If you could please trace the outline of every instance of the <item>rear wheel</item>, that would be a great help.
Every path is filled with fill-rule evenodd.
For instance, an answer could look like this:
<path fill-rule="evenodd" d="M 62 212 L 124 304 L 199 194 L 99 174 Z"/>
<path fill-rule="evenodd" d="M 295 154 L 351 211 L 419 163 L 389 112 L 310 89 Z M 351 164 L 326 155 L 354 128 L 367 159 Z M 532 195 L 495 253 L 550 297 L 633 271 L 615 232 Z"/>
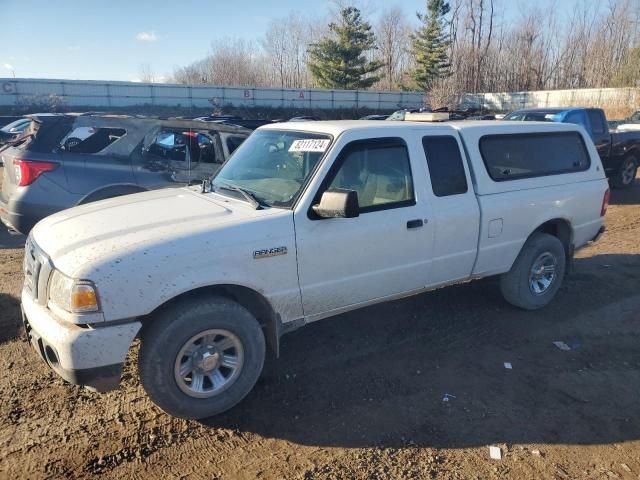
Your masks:
<path fill-rule="evenodd" d="M 551 302 L 561 285 L 564 276 L 566 264 L 566 256 L 564 246 L 558 238 L 548 234 L 540 233 L 534 233 L 526 242 L 509 272 L 501 276 L 500 285 L 503 296 L 510 303 L 518 307 L 528 310 L 532 310 L 544 307 Z"/>
<path fill-rule="evenodd" d="M 265 356 L 265 342 L 262 330 L 255 318 L 243 307 L 227 298 L 216 298 L 210 299 L 193 299 L 175 304 L 164 310 L 143 330 L 139 362 L 139 370 L 142 385 L 153 402 L 169 414 L 182 418 L 197 419 L 209 417 L 224 412 L 242 400 L 254 386 L 262 370 Z"/>
<path fill-rule="evenodd" d="M 634 156 L 627 156 L 621 165 L 618 171 L 612 179 L 612 184 L 617 188 L 628 188 L 632 186 L 635 180 L 637 172 L 638 166 L 638 159 Z"/>

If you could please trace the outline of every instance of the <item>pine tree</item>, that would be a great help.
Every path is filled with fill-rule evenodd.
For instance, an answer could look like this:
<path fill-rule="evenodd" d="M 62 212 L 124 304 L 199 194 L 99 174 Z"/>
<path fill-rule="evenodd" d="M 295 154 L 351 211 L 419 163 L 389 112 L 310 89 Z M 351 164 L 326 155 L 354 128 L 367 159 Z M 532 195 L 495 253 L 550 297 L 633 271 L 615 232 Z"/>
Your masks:
<path fill-rule="evenodd" d="M 447 21 L 445 17 L 450 10 L 449 4 L 444 0 L 427 0 L 427 14 L 416 13 L 422 25 L 411 37 L 412 43 L 411 53 L 415 56 L 416 67 L 411 76 L 421 89 L 428 90 L 432 88 L 434 81 L 450 76 L 450 66 L 448 54 L 448 50 L 451 43 L 450 37 L 446 31 Z"/>
<path fill-rule="evenodd" d="M 339 23 L 330 23 L 329 28 L 332 33 L 332 37 L 326 37 L 311 46 L 309 51 L 310 57 L 309 68 L 317 84 L 324 88 L 359 89 L 369 88 L 382 77 L 373 74 L 382 67 L 383 63 L 379 61 L 368 61 L 365 52 L 375 49 L 375 37 L 370 24 L 362 19 L 360 10 L 354 7 L 348 7 L 341 10 Z"/>

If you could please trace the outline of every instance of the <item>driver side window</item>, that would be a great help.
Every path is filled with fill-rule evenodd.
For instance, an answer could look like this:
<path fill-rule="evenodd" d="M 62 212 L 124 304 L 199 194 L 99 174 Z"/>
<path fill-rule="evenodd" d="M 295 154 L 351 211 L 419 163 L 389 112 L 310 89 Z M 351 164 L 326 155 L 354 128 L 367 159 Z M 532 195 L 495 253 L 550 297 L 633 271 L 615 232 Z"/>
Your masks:
<path fill-rule="evenodd" d="M 407 147 L 403 140 L 398 138 L 383 138 L 352 142 L 345 147 L 336 162 L 338 168 L 329 185 L 328 189 L 344 189 L 356 191 L 361 214 L 374 211 L 411 205 L 415 204 L 414 189 Z"/>

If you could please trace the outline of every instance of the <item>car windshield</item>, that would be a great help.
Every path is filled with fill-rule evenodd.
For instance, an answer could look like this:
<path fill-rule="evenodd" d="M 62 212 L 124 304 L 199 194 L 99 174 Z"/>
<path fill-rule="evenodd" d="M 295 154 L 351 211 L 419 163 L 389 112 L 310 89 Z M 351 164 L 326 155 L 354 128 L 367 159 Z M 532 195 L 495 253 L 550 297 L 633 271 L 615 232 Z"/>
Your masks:
<path fill-rule="evenodd" d="M 242 143 L 213 179 L 212 188 L 226 195 L 236 195 L 233 191 L 222 188 L 226 185 L 240 188 L 248 192 L 262 203 L 274 207 L 288 208 L 292 206 L 312 173 L 331 143 L 331 137 L 327 135 L 295 131 L 258 130 Z"/>

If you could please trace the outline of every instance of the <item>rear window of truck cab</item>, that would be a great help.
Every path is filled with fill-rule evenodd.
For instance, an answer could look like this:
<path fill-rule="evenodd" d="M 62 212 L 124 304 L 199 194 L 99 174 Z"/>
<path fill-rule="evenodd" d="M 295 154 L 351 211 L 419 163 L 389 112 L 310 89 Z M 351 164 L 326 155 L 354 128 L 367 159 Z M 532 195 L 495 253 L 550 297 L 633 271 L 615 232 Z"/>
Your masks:
<path fill-rule="evenodd" d="M 516 134 L 494 134 L 481 137 L 479 145 L 482 158 L 488 173 L 494 181 L 505 181 L 542 176 L 562 174 L 588 170 L 590 166 L 590 158 L 582 136 L 577 132 L 544 132 Z"/>

